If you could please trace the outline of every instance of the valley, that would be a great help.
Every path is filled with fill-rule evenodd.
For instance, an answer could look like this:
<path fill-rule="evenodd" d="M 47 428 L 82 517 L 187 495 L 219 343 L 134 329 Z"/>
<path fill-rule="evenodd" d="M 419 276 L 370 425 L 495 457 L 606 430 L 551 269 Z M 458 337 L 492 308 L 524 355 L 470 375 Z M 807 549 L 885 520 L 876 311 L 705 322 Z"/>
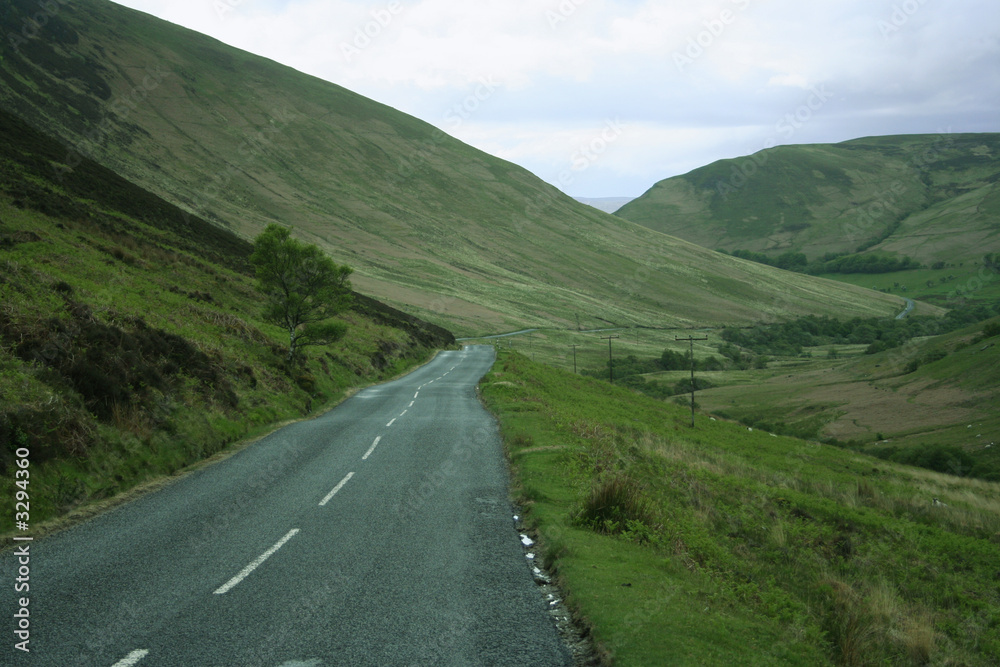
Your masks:
<path fill-rule="evenodd" d="M 1000 200 L 1000 135 L 962 133 L 868 137 L 840 143 L 780 146 L 662 180 L 636 199 L 571 198 L 525 169 L 467 145 L 438 128 L 344 88 L 106 0 L 74 0 L 50 15 L 32 38 L 0 42 L 0 498 L 18 498 L 17 469 L 30 451 L 32 566 L 41 590 L 62 598 L 87 568 L 122 572 L 120 594 L 184 599 L 227 638 L 245 664 L 333 664 L 349 653 L 355 662 L 566 663 L 571 658 L 554 633 L 556 621 L 588 638 L 581 665 L 994 665 L 1000 649 Z M 289 360 L 287 331 L 268 319 L 249 257 L 257 234 L 275 222 L 353 270 L 351 306 L 331 319 L 344 337 Z M 79 606 L 66 599 L 36 623 L 54 666 L 85 645 L 101 665 L 128 656 L 190 663 L 202 645 L 175 645 L 197 630 L 183 603 L 164 613 L 155 601 L 122 611 L 101 597 L 99 623 L 114 626 L 117 639 L 94 644 Z M 256 598 L 228 594 L 250 573 L 218 562 L 181 563 L 170 556 L 188 517 L 213 537 L 198 546 L 242 565 L 284 551 L 261 572 Z M 129 565 L 75 565 L 74 527 L 113 526 L 95 541 L 124 544 Z M 12 36 L 38 12 L 33 0 L 12 0 L 0 9 L 0 28 Z M 544 651 L 535 655 L 497 628 L 523 621 Z M 172 575 L 168 586 L 152 581 L 149 549 Z M 272 648 L 255 620 L 266 606 L 278 640 Z M 9 511 L 0 522 L 6 548 L 21 533 Z M 482 596 L 499 570 L 512 596 Z M 169 518 L 170 535 L 150 528 L 147 509 Z M 310 615 L 294 617 L 303 596 Z"/>
<path fill-rule="evenodd" d="M 606 325 L 699 326 L 819 312 L 838 316 L 888 315 L 897 310 L 898 298 L 741 261 L 580 204 L 527 171 L 461 143 L 435 127 L 337 86 L 104 0 L 81 0 L 65 7 L 35 38 L 15 51 L 7 42 L 0 66 L 0 105 L 62 141 L 68 148 L 53 163 L 53 174 L 75 169 L 80 158 L 88 157 L 193 215 L 250 240 L 271 221 L 293 227 L 297 236 L 326 250 L 337 262 L 354 267 L 354 284 L 365 293 L 465 336 L 543 325 L 594 328 Z M 34 5 L 18 0 L 5 13 L 6 26 L 19 26 Z"/>

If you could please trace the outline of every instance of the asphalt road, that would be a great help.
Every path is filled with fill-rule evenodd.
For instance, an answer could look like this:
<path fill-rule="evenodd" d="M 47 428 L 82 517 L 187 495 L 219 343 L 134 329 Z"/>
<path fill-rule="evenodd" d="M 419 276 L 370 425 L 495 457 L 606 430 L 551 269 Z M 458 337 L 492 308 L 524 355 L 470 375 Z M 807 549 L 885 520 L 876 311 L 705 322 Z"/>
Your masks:
<path fill-rule="evenodd" d="M 30 597 L 30 654 L 13 649 L 18 638 L 7 631 L 0 653 L 2 665 L 125 667 L 324 667 L 339 665 L 571 665 L 531 575 L 513 521 L 507 494 L 507 475 L 495 422 L 478 402 L 473 387 L 494 361 L 492 347 L 477 346 L 443 353 L 401 380 L 366 389 L 324 416 L 281 429 L 226 460 L 74 528 L 30 543 L 30 592 L 13 592 L 19 557 L 10 549 L 0 556 L 4 580 L 0 605 L 12 631 L 21 595 Z"/>
<path fill-rule="evenodd" d="M 903 297 L 906 305 L 903 311 L 897 315 L 895 319 L 903 319 L 909 315 L 915 308 L 915 303 L 913 300 Z"/>

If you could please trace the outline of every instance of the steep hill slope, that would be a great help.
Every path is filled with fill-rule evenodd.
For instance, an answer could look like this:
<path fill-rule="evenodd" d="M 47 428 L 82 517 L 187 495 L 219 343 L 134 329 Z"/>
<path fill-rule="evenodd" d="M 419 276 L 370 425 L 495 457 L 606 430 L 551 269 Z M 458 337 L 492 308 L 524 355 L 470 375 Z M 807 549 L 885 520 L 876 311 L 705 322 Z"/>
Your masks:
<path fill-rule="evenodd" d="M 336 347 L 313 350 L 304 366 L 287 367 L 282 330 L 262 321 L 260 304 L 247 260 L 250 244 L 145 192 L 100 166 L 85 162 L 59 182 L 53 180 L 51 165 L 66 149 L 0 110 L 0 348 L 0 492 L 14 497 L 14 451 L 25 446 L 30 452 L 31 518 L 37 523 L 84 502 L 111 496 L 156 475 L 169 475 L 272 423 L 300 417 L 341 398 L 348 387 L 370 383 L 426 359 L 431 350 L 455 343 L 450 333 L 360 295 L 340 318 L 349 328 Z M 14 516 L 8 513 L 0 525 L 0 533 L 12 529 Z"/>
<path fill-rule="evenodd" d="M 618 210 L 618 216 L 711 248 L 728 250 L 745 249 L 774 255 L 795 250 L 814 260 L 828 253 L 881 252 L 908 256 L 927 265 L 937 262 L 956 263 L 981 260 L 984 253 L 1000 250 L 1000 134 L 939 134 L 864 138 L 833 145 L 781 146 L 739 159 L 720 161 L 681 176 L 662 180 L 641 197 Z"/>
<path fill-rule="evenodd" d="M 742 321 L 811 311 L 836 315 L 888 315 L 899 309 L 899 298 L 775 271 L 735 260 L 579 204 L 522 169 L 464 145 L 427 124 L 331 84 L 103 0 L 58 4 L 41 27 L 31 21 L 39 6 L 28 0 L 13 0 L 0 9 L 0 26 L 5 34 L 0 71 L 0 105 L 72 146 L 52 167 L 57 174 L 81 168 L 80 157 L 90 157 L 180 207 L 247 238 L 272 221 L 293 225 L 298 236 L 325 247 L 337 260 L 355 267 L 354 281 L 360 290 L 402 305 L 459 333 L 481 333 L 538 324 L 598 325 L 604 322 L 679 325 Z"/>

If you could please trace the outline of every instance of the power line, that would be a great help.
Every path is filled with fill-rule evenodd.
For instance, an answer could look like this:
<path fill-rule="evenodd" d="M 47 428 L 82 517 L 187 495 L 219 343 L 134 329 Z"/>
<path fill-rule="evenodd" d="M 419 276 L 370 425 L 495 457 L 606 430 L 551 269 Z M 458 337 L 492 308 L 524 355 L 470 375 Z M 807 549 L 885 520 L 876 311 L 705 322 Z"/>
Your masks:
<path fill-rule="evenodd" d="M 612 350 L 612 346 L 611 341 L 620 337 L 619 335 L 615 335 L 616 336 L 601 337 L 602 340 L 608 340 L 609 350 L 609 380 L 613 385 L 613 371 Z"/>
<path fill-rule="evenodd" d="M 685 341 L 689 342 L 691 370 L 691 426 L 694 427 L 695 421 L 695 378 L 694 374 L 695 364 L 693 353 L 693 342 L 696 340 L 708 340 L 708 337 L 700 338 L 687 337 L 689 338 L 675 338 L 676 341 Z"/>

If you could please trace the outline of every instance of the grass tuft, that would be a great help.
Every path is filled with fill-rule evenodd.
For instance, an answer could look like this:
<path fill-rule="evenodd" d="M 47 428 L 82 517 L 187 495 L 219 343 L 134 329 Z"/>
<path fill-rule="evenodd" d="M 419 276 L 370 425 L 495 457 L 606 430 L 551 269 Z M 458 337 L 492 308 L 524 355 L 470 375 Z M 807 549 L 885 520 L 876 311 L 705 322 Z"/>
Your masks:
<path fill-rule="evenodd" d="M 577 522 L 605 534 L 620 534 L 627 531 L 641 530 L 642 527 L 653 527 L 658 523 L 653 504 L 646 496 L 641 484 L 624 474 L 612 474 L 595 481 L 575 518 Z"/>

